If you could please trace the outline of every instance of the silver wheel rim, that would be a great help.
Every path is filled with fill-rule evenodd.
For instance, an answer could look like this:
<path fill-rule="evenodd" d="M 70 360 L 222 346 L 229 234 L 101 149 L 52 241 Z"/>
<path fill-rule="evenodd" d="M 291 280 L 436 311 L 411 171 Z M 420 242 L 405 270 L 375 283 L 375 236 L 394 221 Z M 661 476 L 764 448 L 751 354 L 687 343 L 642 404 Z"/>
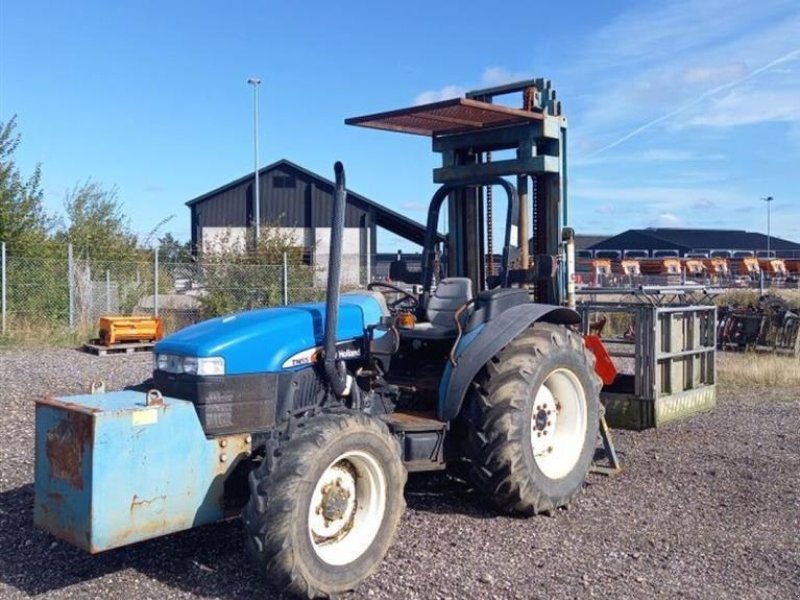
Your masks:
<path fill-rule="evenodd" d="M 571 472 L 579 460 L 583 447 L 587 425 L 586 403 L 585 392 L 577 376 L 569 369 L 556 369 L 547 376 L 535 394 L 531 423 L 531 444 L 535 461 L 541 472 L 550 479 L 561 479 Z"/>
<path fill-rule="evenodd" d="M 345 565 L 355 560 L 365 552 L 378 534 L 386 508 L 386 479 L 382 468 L 374 457 L 362 451 L 349 451 L 337 457 L 325 470 L 314 488 L 308 514 L 308 533 L 315 553 L 322 561 L 335 566 Z"/>

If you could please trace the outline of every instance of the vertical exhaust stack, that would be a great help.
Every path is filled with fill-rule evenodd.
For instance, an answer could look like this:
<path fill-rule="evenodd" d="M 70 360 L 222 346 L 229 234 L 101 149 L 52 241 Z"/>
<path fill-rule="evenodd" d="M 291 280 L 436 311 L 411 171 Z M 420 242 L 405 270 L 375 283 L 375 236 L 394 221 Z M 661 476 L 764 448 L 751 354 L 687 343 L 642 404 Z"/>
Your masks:
<path fill-rule="evenodd" d="M 334 166 L 335 174 L 335 190 L 333 202 L 333 210 L 326 296 L 326 313 L 324 347 L 324 366 L 325 374 L 336 396 L 342 396 L 346 387 L 345 374 L 338 371 L 336 363 L 336 348 L 342 257 L 342 246 L 344 230 L 344 220 L 346 199 L 345 178 L 344 168 L 341 162 L 337 161 Z"/>

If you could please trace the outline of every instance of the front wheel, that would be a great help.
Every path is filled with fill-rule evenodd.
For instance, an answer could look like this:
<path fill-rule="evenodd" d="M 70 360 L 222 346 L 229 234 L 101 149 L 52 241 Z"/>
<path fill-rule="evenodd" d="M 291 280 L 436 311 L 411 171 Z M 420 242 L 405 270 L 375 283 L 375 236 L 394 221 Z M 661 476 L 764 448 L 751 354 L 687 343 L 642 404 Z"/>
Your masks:
<path fill-rule="evenodd" d="M 465 452 L 471 461 L 471 475 L 477 486 L 498 508 L 513 514 L 535 514 L 566 506 L 581 489 L 591 464 L 597 441 L 599 421 L 599 379 L 594 371 L 594 357 L 584 346 L 580 335 L 562 326 L 545 323 L 537 323 L 506 347 L 486 365 L 476 380 L 471 396 L 471 413 L 468 417 L 469 433 Z"/>
<path fill-rule="evenodd" d="M 329 415 L 314 418 L 281 447 L 270 468 L 270 461 L 266 461 L 250 475 L 251 497 L 243 512 L 248 550 L 270 585 L 279 590 L 310 598 L 331 596 L 354 588 L 378 567 L 392 542 L 396 528 L 405 507 L 403 490 L 407 475 L 400 458 L 398 444 L 384 424 L 364 415 Z"/>

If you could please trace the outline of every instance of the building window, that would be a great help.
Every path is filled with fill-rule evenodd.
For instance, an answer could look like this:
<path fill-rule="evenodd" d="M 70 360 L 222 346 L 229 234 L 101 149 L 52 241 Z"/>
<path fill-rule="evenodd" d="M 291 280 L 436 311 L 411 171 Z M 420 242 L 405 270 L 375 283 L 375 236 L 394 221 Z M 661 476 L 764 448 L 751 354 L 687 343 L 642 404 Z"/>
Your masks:
<path fill-rule="evenodd" d="M 296 181 L 295 177 L 286 175 L 275 175 L 273 179 L 273 188 L 296 188 Z"/>

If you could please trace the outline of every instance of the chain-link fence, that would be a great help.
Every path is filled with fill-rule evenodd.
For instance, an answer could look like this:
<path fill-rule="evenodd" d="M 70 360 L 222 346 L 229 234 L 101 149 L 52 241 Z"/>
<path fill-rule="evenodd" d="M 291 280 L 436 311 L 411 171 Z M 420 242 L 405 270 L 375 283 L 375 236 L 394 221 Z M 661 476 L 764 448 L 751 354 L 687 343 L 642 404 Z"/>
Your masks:
<path fill-rule="evenodd" d="M 264 264 L 256 257 L 244 254 L 232 260 L 229 255 L 223 260 L 211 255 L 180 260 L 164 260 L 157 250 L 138 250 L 127 260 L 104 260 L 100 251 L 97 256 L 75 256 L 70 245 L 43 258 L 15 254 L 14 249 L 1 243 L 0 267 L 2 334 L 24 336 L 26 332 L 63 330 L 88 335 L 96 329 L 99 317 L 106 315 L 156 315 L 162 318 L 167 332 L 210 317 L 256 308 L 319 300 L 324 298 L 327 266 L 304 264 L 303 258 L 285 254 L 273 264 Z M 362 265 L 364 257 L 348 256 L 343 259 L 343 289 L 352 289 L 367 284 L 370 270 Z"/>

